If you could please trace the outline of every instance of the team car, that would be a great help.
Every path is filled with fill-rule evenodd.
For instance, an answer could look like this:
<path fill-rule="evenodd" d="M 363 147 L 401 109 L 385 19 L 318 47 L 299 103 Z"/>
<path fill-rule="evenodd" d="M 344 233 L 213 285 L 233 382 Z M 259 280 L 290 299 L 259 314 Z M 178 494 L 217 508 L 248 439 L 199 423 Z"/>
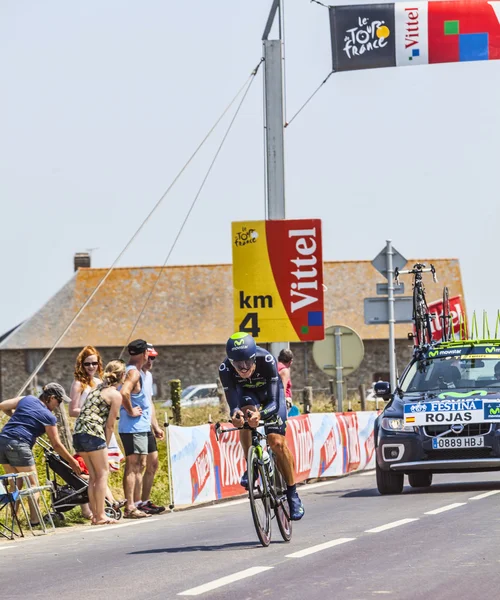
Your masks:
<path fill-rule="evenodd" d="M 405 473 L 412 487 L 429 487 L 434 473 L 471 472 L 500 470 L 500 340 L 467 340 L 431 344 L 416 352 L 400 378 L 396 390 L 390 390 L 390 383 L 384 382 L 375 383 L 375 394 L 388 401 L 375 426 L 377 488 L 382 495 L 402 493 Z"/>

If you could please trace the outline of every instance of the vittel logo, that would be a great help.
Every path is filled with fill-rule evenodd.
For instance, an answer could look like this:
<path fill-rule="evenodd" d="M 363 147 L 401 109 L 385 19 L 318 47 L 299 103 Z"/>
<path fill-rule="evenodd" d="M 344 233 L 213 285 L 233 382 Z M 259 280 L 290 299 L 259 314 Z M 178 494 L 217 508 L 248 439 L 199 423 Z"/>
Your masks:
<path fill-rule="evenodd" d="M 318 270 L 316 267 L 318 261 L 316 254 L 317 245 L 316 236 L 316 228 L 305 230 L 289 230 L 289 238 L 295 238 L 295 249 L 297 253 L 297 257 L 291 260 L 296 269 L 290 273 L 297 280 L 291 282 L 290 286 L 291 308 L 292 313 L 309 305 L 319 302 Z"/>
<path fill-rule="evenodd" d="M 241 475 L 240 474 L 245 468 L 245 461 L 243 452 L 237 432 L 225 433 L 224 443 L 220 444 L 221 460 L 222 482 L 224 486 L 230 486 L 239 483 Z"/>
<path fill-rule="evenodd" d="M 312 466 L 313 454 L 313 438 L 308 421 L 297 421 L 289 420 L 289 422 L 293 438 L 295 450 L 295 455 L 297 459 L 296 464 L 296 469 L 299 474 L 309 474 Z"/>
<path fill-rule="evenodd" d="M 406 17 L 405 30 L 405 49 L 409 51 L 408 59 L 411 61 L 415 58 L 420 56 L 420 50 L 419 46 L 420 38 L 419 15 L 419 10 L 417 6 L 413 8 L 405 8 Z"/>

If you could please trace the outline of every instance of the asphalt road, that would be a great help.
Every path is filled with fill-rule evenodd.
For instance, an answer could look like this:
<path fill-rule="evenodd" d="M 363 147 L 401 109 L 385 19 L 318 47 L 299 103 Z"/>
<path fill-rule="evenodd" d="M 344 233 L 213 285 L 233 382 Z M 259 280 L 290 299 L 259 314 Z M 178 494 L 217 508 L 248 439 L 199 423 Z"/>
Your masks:
<path fill-rule="evenodd" d="M 173 513 L 141 521 L 123 521 L 117 526 L 60 529 L 54 534 L 16 542 L 0 541 L 0 596 L 2 600 L 118 598 L 122 600 L 183 598 L 193 596 L 209 600 L 266 598 L 360 600 L 383 597 L 399 599 L 478 599 L 496 597 L 500 563 L 500 473 L 437 476 L 432 487 L 425 490 L 415 490 L 407 486 L 401 496 L 378 496 L 374 473 L 370 472 L 299 488 L 307 511 L 304 520 L 295 524 L 292 542 L 283 543 L 275 526 L 275 539 L 269 548 L 262 548 L 256 538 L 247 500 Z"/>

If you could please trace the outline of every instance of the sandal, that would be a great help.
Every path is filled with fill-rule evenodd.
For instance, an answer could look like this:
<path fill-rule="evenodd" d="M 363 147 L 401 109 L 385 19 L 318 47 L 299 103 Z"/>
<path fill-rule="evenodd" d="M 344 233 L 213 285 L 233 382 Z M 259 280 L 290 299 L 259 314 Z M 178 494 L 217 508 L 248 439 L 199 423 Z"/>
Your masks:
<path fill-rule="evenodd" d="M 100 522 L 92 522 L 92 526 L 113 525 L 119 523 L 119 521 L 115 519 L 107 519 L 107 520 Z"/>
<path fill-rule="evenodd" d="M 135 509 L 129 511 L 127 509 L 124 511 L 123 518 L 130 519 L 136 519 L 149 518 L 151 515 L 144 512 L 137 508 L 133 508 Z"/>

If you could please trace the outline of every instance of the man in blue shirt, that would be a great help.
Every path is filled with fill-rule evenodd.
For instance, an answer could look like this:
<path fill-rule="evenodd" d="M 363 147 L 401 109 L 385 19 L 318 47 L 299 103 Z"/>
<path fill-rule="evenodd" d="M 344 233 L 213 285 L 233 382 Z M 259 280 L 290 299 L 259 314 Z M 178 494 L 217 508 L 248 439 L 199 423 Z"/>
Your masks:
<path fill-rule="evenodd" d="M 125 455 L 125 470 L 123 480 L 123 487 L 127 504 L 124 510 L 124 518 L 138 519 L 152 516 L 137 508 L 134 500 L 135 490 L 141 490 L 143 474 L 145 469 L 148 452 L 148 434 L 151 430 L 151 406 L 146 391 L 145 373 L 141 369 L 148 360 L 149 352 L 148 342 L 141 339 L 136 339 L 127 346 L 130 357 L 126 369 L 126 377 L 120 391 L 122 395 L 122 406 L 120 410 L 119 434 L 123 444 Z"/>

